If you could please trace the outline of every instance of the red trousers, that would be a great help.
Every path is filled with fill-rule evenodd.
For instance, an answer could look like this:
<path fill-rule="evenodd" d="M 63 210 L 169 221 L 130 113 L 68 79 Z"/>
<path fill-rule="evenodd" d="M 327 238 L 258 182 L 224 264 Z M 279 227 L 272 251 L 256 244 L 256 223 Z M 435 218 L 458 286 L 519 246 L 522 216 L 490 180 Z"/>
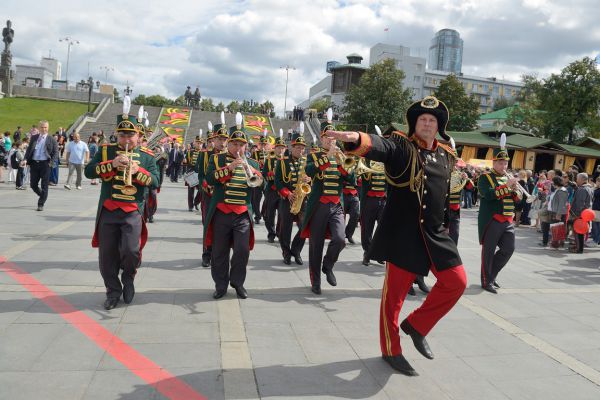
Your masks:
<path fill-rule="evenodd" d="M 435 325 L 457 302 L 465 290 L 467 281 L 464 269 L 462 265 L 438 272 L 432 265 L 431 270 L 437 279 L 437 281 L 421 306 L 415 310 L 407 317 L 409 322 L 421 335 L 426 336 Z M 415 274 L 400 268 L 389 262 L 386 265 L 386 274 L 382 294 L 380 313 L 380 341 L 382 354 L 389 356 L 397 355 L 402 353 L 400 342 L 398 318 L 405 298 L 415 279 Z"/>

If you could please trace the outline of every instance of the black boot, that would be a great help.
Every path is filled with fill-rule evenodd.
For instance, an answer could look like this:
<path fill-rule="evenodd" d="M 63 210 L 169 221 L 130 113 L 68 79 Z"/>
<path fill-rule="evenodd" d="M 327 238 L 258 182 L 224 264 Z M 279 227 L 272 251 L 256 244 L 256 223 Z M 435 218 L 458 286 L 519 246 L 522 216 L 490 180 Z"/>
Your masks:
<path fill-rule="evenodd" d="M 410 376 L 417 376 L 419 375 L 403 356 L 404 355 L 400 354 L 395 356 L 388 356 L 382 355 L 382 358 L 394 369 L 405 375 Z"/>
<path fill-rule="evenodd" d="M 417 332 L 415 328 L 405 319 L 400 326 L 403 332 L 410 336 L 416 349 L 420 353 L 425 357 L 433 360 L 434 356 L 424 336 Z"/>
<path fill-rule="evenodd" d="M 415 281 L 421 291 L 425 293 L 429 293 L 430 292 L 430 288 L 428 287 L 424 281 L 424 277 L 420 275 L 417 275 Z"/>

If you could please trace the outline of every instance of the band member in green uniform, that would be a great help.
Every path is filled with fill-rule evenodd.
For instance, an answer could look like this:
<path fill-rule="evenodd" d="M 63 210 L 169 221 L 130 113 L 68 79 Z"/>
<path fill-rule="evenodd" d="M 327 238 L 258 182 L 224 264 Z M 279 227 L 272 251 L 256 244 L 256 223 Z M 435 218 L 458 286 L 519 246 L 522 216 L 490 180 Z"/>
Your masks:
<path fill-rule="evenodd" d="M 260 186 L 263 180 L 258 163 L 245 157 L 246 148 L 248 140 L 242 125 L 242 116 L 239 112 L 236 116 L 236 125 L 231 128 L 226 152 L 211 156 L 205 179 L 209 185 L 215 186 L 204 225 L 204 236 L 206 245 L 212 245 L 212 259 L 211 274 L 216 286 L 213 298 L 217 299 L 222 297 L 226 294 L 228 285 L 232 286 L 239 297 L 244 299 L 248 296 L 244 285 L 249 254 L 254 245 L 254 234 L 252 222 L 251 188 Z M 233 252 L 230 259 L 230 252 L 232 248 Z"/>
<path fill-rule="evenodd" d="M 358 224 L 360 217 L 361 210 L 360 209 L 360 202 L 357 182 L 356 178 L 349 181 L 344 181 L 342 190 L 343 194 L 344 214 L 349 216 L 345 229 L 345 236 L 350 244 L 357 244 L 354 240 L 353 235 Z"/>
<path fill-rule="evenodd" d="M 219 154 L 224 150 L 225 144 L 229 137 L 229 133 L 225 124 L 225 117 L 223 111 L 221 114 L 221 123 L 213 126 L 211 122 L 208 122 L 207 141 L 207 148 L 199 156 L 197 160 L 196 170 L 198 171 L 199 183 L 202 189 L 201 211 L 203 224 L 205 224 L 206 216 L 214 188 L 213 186 L 208 184 L 206 178 L 209 162 L 213 155 Z M 212 247 L 206 244 L 206 239 L 203 238 L 202 266 L 206 268 L 210 266 Z"/>
<path fill-rule="evenodd" d="M 479 240 L 482 247 L 481 276 L 481 285 L 484 290 L 496 294 L 499 286 L 496 279 L 501 269 L 507 264 L 515 249 L 515 237 L 513 221 L 515 203 L 521 200 L 523 193 L 517 189 L 518 179 L 508 176 L 506 172 L 510 158 L 506 149 L 506 136 L 503 132 L 500 139 L 500 147 L 493 150 L 493 166 L 492 171 L 482 174 L 478 181 L 478 188 L 481 199 L 478 221 Z"/>
<path fill-rule="evenodd" d="M 193 172 L 197 173 L 197 162 L 198 158 L 201 153 L 202 137 L 202 129 L 200 129 L 199 136 L 196 137 L 190 150 L 186 151 L 183 163 L 185 173 Z M 187 187 L 187 193 L 188 209 L 189 211 L 198 210 L 198 205 L 200 204 L 202 193 L 201 187 L 199 184 L 193 187 L 188 184 L 188 182 L 184 182 Z"/>
<path fill-rule="evenodd" d="M 275 178 L 275 185 L 278 193 L 281 197 L 279 204 L 279 213 L 280 221 L 278 235 L 280 246 L 282 250 L 283 262 L 287 265 L 291 265 L 291 258 L 294 257 L 294 261 L 299 265 L 303 264 L 301 253 L 305 243 L 305 239 L 301 237 L 301 223 L 305 208 L 307 191 L 310 191 L 310 178 L 305 174 L 306 159 L 303 155 L 306 145 L 303 135 L 303 122 L 301 122 L 301 133 L 293 133 L 291 141 L 291 150 L 289 154 L 284 156 L 278 164 L 276 169 Z M 290 243 L 291 235 L 294 223 L 298 225 L 298 231 Z M 292 213 L 292 206 L 297 208 L 296 214 Z M 302 183 L 304 186 L 304 192 L 302 189 Z"/>
<path fill-rule="evenodd" d="M 277 235 L 275 216 L 279 206 L 280 197 L 275 186 L 275 174 L 276 168 L 287 147 L 283 137 L 283 130 L 280 129 L 280 134 L 276 141 L 274 149 L 266 158 L 262 169 L 262 174 L 265 180 L 265 187 L 264 192 L 265 196 L 264 205 L 264 214 L 265 224 L 268 234 L 268 242 L 273 244 Z"/>
<path fill-rule="evenodd" d="M 85 176 L 90 179 L 100 178 L 102 182 L 92 246 L 99 248 L 99 265 L 106 289 L 105 309 L 109 310 L 116 307 L 122 294 L 125 303 L 130 304 L 135 294 L 134 279 L 137 269 L 141 263 L 141 253 L 147 239 L 147 232 L 143 216 L 144 201 L 148 188 L 156 187 L 159 177 L 153 153 L 149 150 L 138 146 L 139 136 L 135 117 L 129 115 L 130 100 L 127 95 L 123 101 L 123 114 L 117 117 L 117 143 L 102 145 L 92 160 L 85 168 Z M 118 273 L 123 270 L 120 280 Z"/>
<path fill-rule="evenodd" d="M 327 122 L 323 122 L 321 128 L 321 139 L 323 151 L 311 154 L 308 158 L 306 169 L 306 174 L 312 178 L 312 185 L 306 208 L 302 229 L 302 238 L 309 238 L 309 268 L 312 293 L 321 294 L 321 271 L 326 275 L 327 281 L 331 286 L 337 286 L 337 281 L 332 269 L 340 253 L 345 246 L 344 231 L 344 221 L 342 191 L 342 181 L 354 181 L 354 174 L 348 172 L 340 162 L 343 156 L 334 139 L 326 135 L 326 131 L 335 129 L 332 123 L 332 110 L 329 108 Z M 323 257 L 324 244 L 328 236 L 330 240 L 325 256 Z"/>
<path fill-rule="evenodd" d="M 259 141 L 255 150 L 251 152 L 250 158 L 251 158 L 258 162 L 261 172 L 267 158 L 271 148 L 268 139 L 267 134 L 267 130 L 265 129 L 262 136 L 260 137 Z M 262 217 L 261 208 L 261 203 L 263 192 L 263 187 L 257 187 L 252 189 L 253 193 L 252 198 L 252 206 L 254 214 L 254 220 L 256 224 L 260 224 L 260 221 Z"/>
<path fill-rule="evenodd" d="M 438 142 L 436 138 L 438 134 L 446 140 L 450 139 L 446 131 L 448 119 L 448 108 L 435 97 L 429 96 L 420 101 L 415 102 L 407 109 L 406 118 L 409 128 L 408 134 L 396 132 L 388 139 L 360 132 L 330 132 L 326 134 L 345 142 L 345 149 L 351 154 L 384 163 L 388 183 L 387 200 L 383 217 L 374 235 L 371 247 L 372 259 L 387 261 L 380 312 L 380 341 L 383 358 L 393 368 L 406 375 L 418 375 L 402 354 L 399 333 L 400 328 L 410 336 L 418 352 L 431 360 L 434 356 L 426 340 L 426 336 L 441 318 L 456 304 L 466 287 L 466 275 L 455 243 L 447 234 L 447 212 L 450 175 L 455 162 L 454 152 L 448 147 Z M 437 280 L 424 302 L 399 325 L 398 318 L 405 298 L 417 275 L 427 275 L 430 271 L 436 276 Z"/>
<path fill-rule="evenodd" d="M 360 216 L 361 234 L 361 243 L 363 250 L 363 265 L 368 266 L 370 261 L 370 249 L 373 232 L 375 228 L 375 223 L 380 225 L 383 214 L 383 210 L 386 204 L 386 198 L 387 184 L 383 164 L 365 159 L 361 161 L 370 171 L 361 174 Z M 378 260 L 382 265 L 384 261 Z"/>

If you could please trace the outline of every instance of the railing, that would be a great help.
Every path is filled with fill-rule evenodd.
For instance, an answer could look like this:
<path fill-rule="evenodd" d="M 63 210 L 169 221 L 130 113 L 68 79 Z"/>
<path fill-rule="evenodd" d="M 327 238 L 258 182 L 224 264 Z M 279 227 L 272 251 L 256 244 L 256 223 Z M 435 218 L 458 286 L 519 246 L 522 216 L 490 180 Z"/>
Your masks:
<path fill-rule="evenodd" d="M 112 102 L 112 97 L 106 97 L 102 99 L 93 113 L 86 113 L 80 116 L 69 128 L 66 133 L 68 136 L 75 131 L 78 132 L 84 127 L 86 123 L 91 122 L 96 122 L 97 120 Z"/>

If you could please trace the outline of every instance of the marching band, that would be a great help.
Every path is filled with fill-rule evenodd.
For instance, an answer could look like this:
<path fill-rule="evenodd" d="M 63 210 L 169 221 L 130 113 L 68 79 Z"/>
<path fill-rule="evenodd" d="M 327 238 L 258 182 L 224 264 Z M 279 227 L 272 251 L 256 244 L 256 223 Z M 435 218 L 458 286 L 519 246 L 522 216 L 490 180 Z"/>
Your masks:
<path fill-rule="evenodd" d="M 383 359 L 399 372 L 409 375 L 418 375 L 402 354 L 399 333 L 400 329 L 410 336 L 416 348 L 425 358 L 433 359 L 433 354 L 425 338 L 438 321 L 455 305 L 466 287 L 466 276 L 457 247 L 460 211 L 458 194 L 465 181 L 455 167 L 457 158 L 452 139 L 447 134 L 448 111 L 444 103 L 431 96 L 410 105 L 406 114 L 408 133 L 388 129 L 384 134 L 375 126 L 376 134 L 338 131 L 333 124 L 331 110 L 321 125 L 319 144 L 313 134 L 312 146 L 307 150 L 303 121 L 286 144 L 282 131 L 272 143 L 265 130 L 255 149 L 238 112 L 235 125 L 227 128 L 223 112 L 219 125 L 209 122 L 206 137 L 200 131 L 184 160 L 189 212 L 200 207 L 203 229 L 202 267 L 210 267 L 215 289 L 213 299 L 223 298 L 231 286 L 241 300 L 248 297 L 245 282 L 250 253 L 256 241 L 254 226 L 264 219 L 269 244 L 279 241 L 284 265 L 303 265 L 302 251 L 307 238 L 309 243 L 308 268 L 312 294 L 321 295 L 321 273 L 332 287 L 337 285 L 334 267 L 347 242 L 355 244 L 353 234 L 359 223 L 364 266 L 369 266 L 372 260 L 385 265 L 380 314 L 380 340 Z M 104 145 L 85 170 L 87 178 L 102 178 L 102 187 L 93 245 L 99 248 L 100 269 L 106 286 L 105 309 L 117 307 L 121 294 L 126 303 L 131 303 L 135 292 L 133 282 L 147 234 L 145 222 L 152 222 L 162 179 L 165 153 L 142 116 L 128 116 L 128 104 L 117 121 L 118 143 Z M 483 248 L 482 287 L 495 293 L 495 278 L 512 254 L 514 235 L 509 214 L 518 189 L 499 170 L 481 178 L 479 187 L 489 186 L 483 193 L 490 212 L 480 217 L 480 236 Z M 398 317 L 407 294 L 414 294 L 413 282 L 427 295 L 422 305 L 399 324 Z M 431 272 L 438 280 L 430 290 L 422 278 Z M 507 153 L 499 151 L 494 160 L 507 160 Z M 441 144 L 436 138 L 438 134 L 452 145 Z M 507 255 L 499 262 L 499 253 Z M 138 146 L 138 138 L 146 147 Z"/>

